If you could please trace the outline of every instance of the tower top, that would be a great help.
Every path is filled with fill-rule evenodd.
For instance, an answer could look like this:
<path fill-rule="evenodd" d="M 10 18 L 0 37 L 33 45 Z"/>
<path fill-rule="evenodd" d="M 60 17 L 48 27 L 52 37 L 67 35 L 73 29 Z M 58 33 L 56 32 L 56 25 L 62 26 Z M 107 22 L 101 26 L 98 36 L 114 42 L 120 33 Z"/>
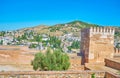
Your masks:
<path fill-rule="evenodd" d="M 109 34 L 114 35 L 115 29 L 114 27 L 91 27 L 89 29 L 91 34 L 92 33 L 96 33 L 105 34 Z"/>

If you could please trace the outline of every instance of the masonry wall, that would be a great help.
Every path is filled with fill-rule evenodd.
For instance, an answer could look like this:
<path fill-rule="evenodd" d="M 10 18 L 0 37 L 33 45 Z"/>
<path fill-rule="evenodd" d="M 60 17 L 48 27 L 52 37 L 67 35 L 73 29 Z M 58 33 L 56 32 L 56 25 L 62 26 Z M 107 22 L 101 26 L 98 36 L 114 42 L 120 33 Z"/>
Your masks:
<path fill-rule="evenodd" d="M 114 28 L 102 27 L 92 27 L 94 28 L 90 27 L 92 28 L 86 28 L 81 30 L 81 53 L 83 58 L 82 60 L 83 64 L 85 61 L 85 63 L 96 62 L 104 62 L 104 58 L 107 57 L 113 58 L 114 52 L 114 30 L 115 32 Z"/>
<path fill-rule="evenodd" d="M 41 71 L 37 72 L 0 72 L 0 78 L 2 77 L 3 78 L 91 78 L 91 74 L 95 73 L 95 77 L 98 78 L 104 78 L 105 74 L 105 72 L 101 71 Z"/>
<path fill-rule="evenodd" d="M 113 58 L 114 50 L 114 29 L 112 28 L 107 28 L 97 27 L 95 28 L 91 28 L 90 31 L 90 40 L 89 55 L 89 59 L 96 62 L 104 62 L 104 58 L 107 57 Z"/>
<path fill-rule="evenodd" d="M 102 27 L 92 27 L 90 28 L 86 28 L 81 31 L 81 51 L 83 58 L 84 59 L 82 59 L 84 63 L 88 63 L 99 62 L 104 62 L 104 58 L 107 57 L 113 58 L 114 52 L 114 30 L 115 32 L 114 28 Z"/>
<path fill-rule="evenodd" d="M 90 41 L 89 37 L 90 33 L 89 28 L 84 28 L 86 29 L 82 29 L 81 32 L 81 44 L 79 45 L 81 45 L 80 49 L 80 53 L 82 57 L 82 59 L 81 64 L 88 63 L 89 58 L 88 54 L 89 56 L 88 52 L 89 54 L 89 41 Z"/>
<path fill-rule="evenodd" d="M 108 72 L 105 73 L 105 78 L 120 78 L 120 75 L 115 74 Z"/>
<path fill-rule="evenodd" d="M 105 59 L 105 66 L 107 66 L 115 69 L 120 70 L 120 62 L 117 62 L 113 60 L 107 59 Z"/>
<path fill-rule="evenodd" d="M 69 70 L 84 70 L 84 65 L 81 65 L 81 57 L 79 56 L 74 56 L 70 57 L 70 62 L 71 64 Z"/>

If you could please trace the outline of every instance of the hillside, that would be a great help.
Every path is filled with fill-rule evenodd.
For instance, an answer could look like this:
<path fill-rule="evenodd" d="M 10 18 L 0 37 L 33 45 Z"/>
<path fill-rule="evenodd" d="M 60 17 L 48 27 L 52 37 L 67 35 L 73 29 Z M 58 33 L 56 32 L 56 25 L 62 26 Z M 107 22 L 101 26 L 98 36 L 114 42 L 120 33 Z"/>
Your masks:
<path fill-rule="evenodd" d="M 22 33 L 29 30 L 34 31 L 36 33 L 43 34 L 47 34 L 53 36 L 59 36 L 69 33 L 73 33 L 73 35 L 79 36 L 80 30 L 81 28 L 92 27 L 96 27 L 100 25 L 91 24 L 80 21 L 73 21 L 68 23 L 62 24 L 58 24 L 51 26 L 41 25 L 29 28 L 26 28 L 18 30 L 17 31 Z"/>

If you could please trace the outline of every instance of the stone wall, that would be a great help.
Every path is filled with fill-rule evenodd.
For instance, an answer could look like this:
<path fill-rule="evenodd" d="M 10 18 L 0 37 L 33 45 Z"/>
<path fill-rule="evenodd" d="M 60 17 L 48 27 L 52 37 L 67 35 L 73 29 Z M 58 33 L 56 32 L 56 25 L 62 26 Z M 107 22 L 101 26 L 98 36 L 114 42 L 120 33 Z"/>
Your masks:
<path fill-rule="evenodd" d="M 114 52 L 114 33 L 115 29 L 114 28 L 102 27 L 92 27 L 90 28 L 86 28 L 81 30 L 81 53 L 83 57 L 83 59 L 82 59 L 84 63 L 88 63 L 92 62 L 90 63 L 97 62 L 104 62 L 104 58 L 107 57 L 113 58 Z"/>
<path fill-rule="evenodd" d="M 84 65 L 81 65 L 81 57 L 79 56 L 75 53 L 71 53 L 71 56 L 69 53 L 70 61 L 71 64 L 69 70 L 84 70 Z"/>
<path fill-rule="evenodd" d="M 3 78 L 91 78 L 91 74 L 93 74 L 94 73 L 96 78 L 104 78 L 105 74 L 105 72 L 103 71 L 41 71 L 37 72 L 0 72 L 0 78 L 2 77 Z"/>
<path fill-rule="evenodd" d="M 120 78 L 120 75 L 116 75 L 112 73 L 108 72 L 106 72 L 105 77 L 106 78 Z"/>
<path fill-rule="evenodd" d="M 82 29 L 81 32 L 81 41 L 80 46 L 81 44 L 80 49 L 80 53 L 82 57 L 82 59 L 81 64 L 88 63 L 89 57 L 88 58 L 89 53 L 88 55 L 89 51 L 89 39 L 90 41 L 89 36 L 90 33 L 89 28 L 85 28 L 87 29 Z"/>
<path fill-rule="evenodd" d="M 112 68 L 119 70 L 120 70 L 120 62 L 109 59 L 106 58 L 105 61 L 105 65 Z"/>

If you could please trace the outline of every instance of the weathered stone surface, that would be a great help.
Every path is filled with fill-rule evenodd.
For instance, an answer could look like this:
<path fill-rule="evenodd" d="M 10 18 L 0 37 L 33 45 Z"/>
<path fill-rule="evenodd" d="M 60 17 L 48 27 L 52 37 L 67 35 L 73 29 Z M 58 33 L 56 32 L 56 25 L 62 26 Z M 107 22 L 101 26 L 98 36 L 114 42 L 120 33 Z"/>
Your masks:
<path fill-rule="evenodd" d="M 5 78 L 91 78 L 91 74 L 95 73 L 95 77 L 97 78 L 101 77 L 99 78 L 104 78 L 105 74 L 105 72 L 103 71 L 43 71 L 35 72 L 31 71 L 33 72 L 28 71 L 27 72 L 4 72 L 0 72 L 0 78 L 2 77 Z M 13 74 L 13 73 L 14 73 L 14 77 Z"/>
<path fill-rule="evenodd" d="M 86 63 L 95 62 L 104 62 L 104 58 L 108 57 L 112 58 L 114 53 L 114 30 L 115 32 L 114 28 L 109 28 L 105 27 L 107 28 L 103 27 L 105 28 L 101 27 L 96 27 L 92 28 L 86 28 L 82 30 L 81 31 L 81 53 L 83 58 L 82 59 L 82 64 Z"/>
<path fill-rule="evenodd" d="M 110 59 L 106 58 L 105 61 L 105 65 L 112 68 L 119 70 L 120 70 L 120 58 L 118 59 Z"/>
<path fill-rule="evenodd" d="M 78 57 L 76 53 L 71 53 L 70 55 L 69 53 L 70 61 L 71 64 L 69 70 L 84 70 L 84 66 L 82 65 L 81 64 L 81 57 L 79 55 Z"/>

